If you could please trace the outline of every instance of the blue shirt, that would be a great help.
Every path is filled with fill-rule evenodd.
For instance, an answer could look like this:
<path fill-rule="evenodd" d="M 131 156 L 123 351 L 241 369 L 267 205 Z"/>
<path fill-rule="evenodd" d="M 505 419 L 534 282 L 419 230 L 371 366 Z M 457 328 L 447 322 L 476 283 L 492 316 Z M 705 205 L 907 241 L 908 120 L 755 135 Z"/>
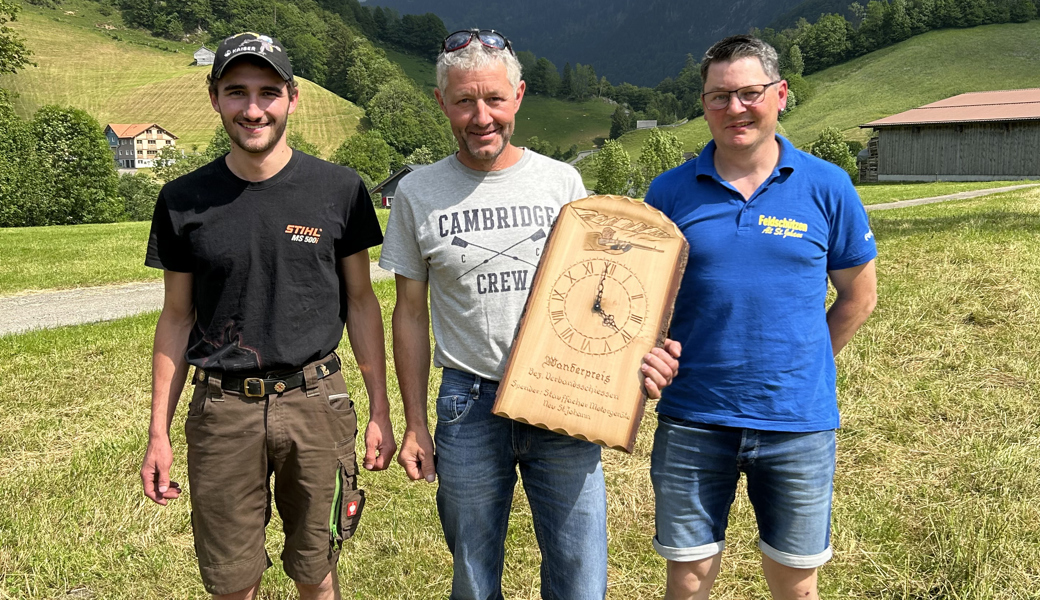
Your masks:
<path fill-rule="evenodd" d="M 778 166 L 747 202 L 714 168 L 714 141 L 696 158 L 657 177 L 647 193 L 646 203 L 663 211 L 682 230 L 690 245 L 689 259 L 677 297 L 670 337 L 683 343 L 679 371 L 657 407 L 660 414 L 715 425 L 787 432 L 810 432 L 837 428 L 836 371 L 826 318 L 827 272 L 859 266 L 877 257 L 876 246 L 865 211 L 847 173 L 836 166 L 797 149 L 787 140 L 777 135 L 782 150 Z"/>

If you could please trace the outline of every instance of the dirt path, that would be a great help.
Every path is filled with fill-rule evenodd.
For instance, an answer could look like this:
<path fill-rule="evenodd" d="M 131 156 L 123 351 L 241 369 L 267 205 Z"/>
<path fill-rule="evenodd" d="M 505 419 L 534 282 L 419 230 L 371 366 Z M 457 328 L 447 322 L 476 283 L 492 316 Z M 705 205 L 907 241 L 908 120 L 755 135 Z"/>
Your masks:
<path fill-rule="evenodd" d="M 40 292 L 0 298 L 0 335 L 15 334 L 37 329 L 42 329 L 117 319 L 161 308 L 163 297 L 163 284 L 159 282 L 140 282 L 125 284 Z M 389 278 L 392 274 L 373 263 L 371 267 L 373 282 Z"/>
<path fill-rule="evenodd" d="M 162 308 L 162 282 L 149 282 L 32 293 L 0 298 L 0 335 L 20 333 L 26 331 L 116 319 Z M 977 197 L 1038 186 L 1039 184 L 1025 184 L 963 192 L 941 196 L 900 201 L 866 206 L 867 211 L 893 209 Z M 372 281 L 378 281 L 393 276 L 372 262 Z"/>

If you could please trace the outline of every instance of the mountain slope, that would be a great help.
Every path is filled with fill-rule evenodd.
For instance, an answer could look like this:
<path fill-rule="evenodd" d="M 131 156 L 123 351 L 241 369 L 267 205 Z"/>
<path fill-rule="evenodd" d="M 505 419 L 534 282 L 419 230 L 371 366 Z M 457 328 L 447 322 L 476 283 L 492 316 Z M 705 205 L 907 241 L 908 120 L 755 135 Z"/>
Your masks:
<path fill-rule="evenodd" d="M 1021 24 L 986 25 L 974 28 L 933 31 L 806 77 L 816 88 L 814 96 L 807 102 L 798 106 L 782 123 L 793 143 L 803 148 L 813 141 L 824 127 L 834 126 L 846 132 L 847 138 L 865 141 L 871 132 L 857 128 L 861 124 L 965 92 L 1040 87 L 1040 20 Z M 669 130 L 677 134 L 689 148 L 710 138 L 705 121 L 699 119 L 686 125 Z M 623 135 L 622 142 L 635 161 L 647 131 L 638 131 Z"/>
<path fill-rule="evenodd" d="M 156 40 L 139 32 L 123 30 L 117 13 L 107 17 L 97 13 L 98 4 L 74 0 L 67 0 L 57 10 L 26 6 L 12 25 L 34 53 L 33 60 L 40 66 L 26 68 L 16 75 L 0 77 L 0 86 L 16 92 L 15 106 L 21 117 L 28 118 L 43 104 L 60 104 L 85 109 L 101 123 L 157 122 L 179 137 L 178 145 L 187 150 L 193 144 L 206 145 L 219 123 L 219 117 L 209 105 L 205 80 L 210 68 L 189 66 L 196 46 Z M 290 120 L 290 130 L 300 132 L 327 156 L 356 130 L 363 112 L 359 107 L 306 80 L 300 79 L 301 104 Z M 169 49 L 165 51 L 143 44 L 151 44 Z M 117 34 L 123 41 L 112 39 Z"/>
<path fill-rule="evenodd" d="M 565 62 L 589 64 L 615 84 L 625 81 L 639 85 L 654 86 L 664 78 L 678 73 L 688 52 L 699 58 L 710 44 L 727 35 L 745 32 L 754 26 L 764 26 L 799 4 L 801 0 L 734 0 L 725 3 L 709 0 L 529 0 L 519 4 L 510 0 L 443 0 L 433 3 L 422 0 L 368 0 L 367 4 L 392 8 L 401 14 L 436 13 L 450 30 L 473 27 L 494 28 L 507 34 L 518 50 L 527 50 L 549 58 L 561 69 Z"/>

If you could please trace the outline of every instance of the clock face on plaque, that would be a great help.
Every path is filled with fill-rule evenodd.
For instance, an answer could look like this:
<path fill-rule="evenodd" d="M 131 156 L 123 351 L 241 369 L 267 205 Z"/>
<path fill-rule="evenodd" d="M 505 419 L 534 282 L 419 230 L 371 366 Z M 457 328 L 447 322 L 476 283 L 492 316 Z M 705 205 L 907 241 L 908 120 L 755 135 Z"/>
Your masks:
<path fill-rule="evenodd" d="M 689 248 L 681 231 L 658 210 L 625 197 L 596 196 L 568 203 L 560 211 L 543 251 L 493 409 L 494 414 L 631 452 L 642 416 L 645 396 L 640 358 L 664 338 Z"/>
<path fill-rule="evenodd" d="M 647 307 L 646 292 L 638 276 L 624 264 L 614 259 L 597 257 L 580 260 L 563 269 L 550 289 L 548 305 L 549 318 L 556 335 L 571 348 L 585 354 L 599 355 L 610 354 L 624 349 L 640 332 L 646 319 Z"/>

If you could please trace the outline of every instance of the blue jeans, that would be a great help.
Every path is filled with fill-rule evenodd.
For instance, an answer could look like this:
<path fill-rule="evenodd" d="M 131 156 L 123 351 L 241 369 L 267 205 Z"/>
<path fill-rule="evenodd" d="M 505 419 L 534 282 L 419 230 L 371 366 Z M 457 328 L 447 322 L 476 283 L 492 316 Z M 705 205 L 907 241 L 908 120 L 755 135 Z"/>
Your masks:
<path fill-rule="evenodd" d="M 445 367 L 436 408 L 438 419 L 435 432 L 438 512 L 454 565 L 451 600 L 494 600 L 503 598 L 501 583 L 507 529 L 518 467 L 531 508 L 535 532 L 541 553 L 541 591 L 543 599 L 602 600 L 606 595 L 607 577 L 606 495 L 599 446 L 594 444 L 493 415 L 491 410 L 499 383 Z"/>
<path fill-rule="evenodd" d="M 831 504 L 835 463 L 835 432 L 831 430 L 807 433 L 790 433 L 712 426 L 677 419 L 661 414 L 656 432 L 651 462 L 651 479 L 655 490 L 656 535 L 653 541 L 655 549 L 668 560 L 686 562 L 708 558 L 723 551 L 728 516 L 741 472 L 746 473 L 748 496 L 754 508 L 759 530 L 759 546 L 762 552 L 780 564 L 795 568 L 816 568 L 831 558 L 830 535 Z"/>

